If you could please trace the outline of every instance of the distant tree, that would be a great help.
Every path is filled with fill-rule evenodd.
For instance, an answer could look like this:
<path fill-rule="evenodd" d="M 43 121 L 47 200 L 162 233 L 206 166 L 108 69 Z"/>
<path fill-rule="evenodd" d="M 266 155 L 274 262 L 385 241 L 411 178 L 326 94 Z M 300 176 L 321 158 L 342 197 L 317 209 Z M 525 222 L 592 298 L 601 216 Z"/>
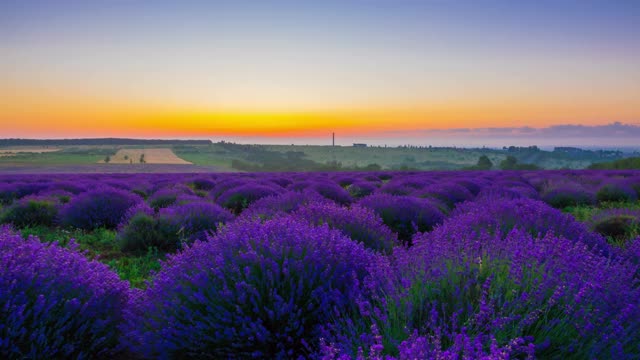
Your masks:
<path fill-rule="evenodd" d="M 481 170 L 488 170 L 492 168 L 493 166 L 493 164 L 490 159 L 485 155 L 483 155 L 479 157 L 476 167 Z"/>
<path fill-rule="evenodd" d="M 501 161 L 500 165 L 499 165 L 502 170 L 511 170 L 516 168 L 517 160 L 514 156 L 507 156 L 505 160 Z"/>
<path fill-rule="evenodd" d="M 507 158 L 501 162 L 499 166 L 503 170 L 538 170 L 542 168 L 535 164 L 525 163 L 518 163 L 516 158 L 512 156 L 507 156 Z"/>
<path fill-rule="evenodd" d="M 146 161 L 145 162 L 145 157 L 144 153 L 140 155 L 140 157 L 139 162 L 141 163 L 145 163 Z"/>
<path fill-rule="evenodd" d="M 124 155 L 124 160 L 128 160 L 129 159 L 128 155 Z"/>
<path fill-rule="evenodd" d="M 107 155 L 104 160 L 105 163 L 109 163 L 111 159 L 109 155 Z"/>

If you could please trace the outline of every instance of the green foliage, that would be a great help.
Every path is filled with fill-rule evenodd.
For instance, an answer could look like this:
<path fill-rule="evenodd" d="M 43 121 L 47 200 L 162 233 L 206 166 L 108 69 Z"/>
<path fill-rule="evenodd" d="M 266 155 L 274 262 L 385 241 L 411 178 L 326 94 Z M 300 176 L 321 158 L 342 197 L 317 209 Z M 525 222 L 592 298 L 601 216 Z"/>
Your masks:
<path fill-rule="evenodd" d="M 524 333 L 538 339 L 548 338 L 557 343 L 569 342 L 578 335 L 571 322 L 571 318 L 563 314 L 563 303 L 537 303 L 525 304 L 522 300 L 529 293 L 535 292 L 544 272 L 541 268 L 532 267 L 523 269 L 522 282 L 516 282 L 510 275 L 512 270 L 508 261 L 499 261 L 488 258 L 470 259 L 466 265 L 447 263 L 443 266 L 442 275 L 437 281 L 426 282 L 420 279 L 421 274 L 411 284 L 401 296 L 390 297 L 381 302 L 386 316 L 375 320 L 377 328 L 381 330 L 382 343 L 386 352 L 393 356 L 398 356 L 398 345 L 409 338 L 411 334 L 407 329 L 415 329 L 422 334 L 433 334 L 434 329 L 429 327 L 438 325 L 448 329 L 465 329 L 468 334 L 475 335 L 483 332 L 483 324 L 479 319 L 478 313 L 486 309 L 498 309 L 513 316 L 503 320 L 513 322 L 495 333 L 498 342 L 505 342 Z M 544 312 L 544 317 L 531 325 L 524 325 L 527 313 Z M 451 346 L 454 338 L 442 338 L 444 348 Z M 554 319 L 554 326 L 542 326 L 546 319 Z M 370 324 L 354 324 L 362 329 L 370 328 Z M 358 344 L 354 344 L 353 353 L 357 353 Z M 547 291 L 546 298 L 552 297 L 552 291 Z"/>
<path fill-rule="evenodd" d="M 629 216 L 620 215 L 618 216 L 612 216 L 598 221 L 593 224 L 593 231 L 599 233 L 608 238 L 610 242 L 620 245 L 626 243 L 626 241 L 636 237 L 636 236 L 640 235 L 640 224 L 636 218 Z"/>
<path fill-rule="evenodd" d="M 638 198 L 637 194 L 635 189 L 625 184 L 621 183 L 608 183 L 599 188 L 596 194 L 597 202 L 622 202 L 620 203 L 629 202 L 635 202 Z"/>
<path fill-rule="evenodd" d="M 501 161 L 499 167 L 503 170 L 538 170 L 541 168 L 534 164 L 518 163 L 518 160 L 514 156 L 508 155 L 505 160 Z"/>
<path fill-rule="evenodd" d="M 159 260 L 164 257 L 164 253 L 160 252 L 155 248 L 149 248 L 145 254 L 141 256 L 133 256 L 121 257 L 107 261 L 106 264 L 110 266 L 119 275 L 121 279 L 129 281 L 132 287 L 138 288 L 142 288 L 146 287 L 146 282 L 154 272 L 159 271 L 161 267 Z"/>
<path fill-rule="evenodd" d="M 510 155 L 506 157 L 506 159 L 501 162 L 500 165 L 499 165 L 502 170 L 510 170 L 515 168 L 517 163 L 517 159 L 513 156 L 510 156 Z"/>
<path fill-rule="evenodd" d="M 148 194 L 143 190 L 139 189 L 133 189 L 132 192 L 133 193 L 138 195 L 144 199 L 146 199 L 148 198 Z"/>
<path fill-rule="evenodd" d="M 484 155 L 480 156 L 476 165 L 470 166 L 463 169 L 465 170 L 490 170 L 493 166 L 493 164 L 487 155 Z"/>
<path fill-rule="evenodd" d="M 70 230 L 39 225 L 37 226 L 28 226 L 21 229 L 21 235 L 24 237 L 31 235 L 37 236 L 42 242 L 58 242 L 61 246 L 66 246 L 70 239 L 75 239 L 81 250 L 87 250 L 90 257 L 106 257 L 113 256 L 116 246 L 115 238 L 116 234 L 114 231 L 102 228 L 96 229 L 92 231 L 87 231 L 78 229 Z"/>
<path fill-rule="evenodd" d="M 178 247 L 177 235 L 178 230 L 163 219 L 155 219 L 145 214 L 140 213 L 135 215 L 117 236 L 118 248 L 124 253 L 133 253 L 138 254 L 147 252 L 151 248 L 155 248 L 164 251 L 175 251 Z"/>
<path fill-rule="evenodd" d="M 149 206 L 153 208 L 156 212 L 161 208 L 165 208 L 175 203 L 177 198 L 177 194 L 175 193 L 166 193 L 168 194 L 163 194 L 158 196 L 154 196 L 149 202 Z"/>
<path fill-rule="evenodd" d="M 493 166 L 493 164 L 490 159 L 485 155 L 483 155 L 479 157 L 478 162 L 476 166 L 480 169 L 484 170 L 488 170 L 492 168 Z"/>
<path fill-rule="evenodd" d="M 53 225 L 58 212 L 57 208 L 53 202 L 42 200 L 30 200 L 26 201 L 20 201 L 7 208 L 0 216 L 0 223 L 10 223 L 19 228 L 23 228 L 29 226 L 42 225 L 49 226 Z"/>
<path fill-rule="evenodd" d="M 160 269 L 159 259 L 164 258 L 164 253 L 155 248 L 150 248 L 133 255 L 123 253 L 118 249 L 117 236 L 114 231 L 101 228 L 91 231 L 74 230 L 70 231 L 58 228 L 38 225 L 40 226 L 27 226 L 21 230 L 21 235 L 25 238 L 31 235 L 37 236 L 43 242 L 56 242 L 66 247 L 70 239 L 74 239 L 89 258 L 94 258 L 105 263 L 114 269 L 123 280 L 128 280 L 133 287 L 144 287 L 152 272 Z"/>
<path fill-rule="evenodd" d="M 609 162 L 605 162 L 595 163 L 592 164 L 587 168 L 592 169 L 640 169 L 640 157 L 631 157 L 629 158 L 621 159 Z"/>

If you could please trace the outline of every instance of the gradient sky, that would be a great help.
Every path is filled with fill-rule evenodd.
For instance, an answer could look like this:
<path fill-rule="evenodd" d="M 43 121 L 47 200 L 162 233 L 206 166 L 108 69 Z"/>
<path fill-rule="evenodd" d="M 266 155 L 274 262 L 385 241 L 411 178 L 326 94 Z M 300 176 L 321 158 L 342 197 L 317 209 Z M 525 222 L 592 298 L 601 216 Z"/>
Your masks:
<path fill-rule="evenodd" d="M 256 138 L 321 137 L 334 131 L 343 136 L 380 136 L 433 129 L 531 126 L 542 127 L 563 124 L 597 125 L 618 122 L 640 124 L 640 1 L 585 0 L 531 1 L 394 0 L 252 1 L 147 1 L 127 0 L 57 1 L 1 0 L 0 11 L 0 137 L 130 136 L 137 137 L 249 137 Z"/>

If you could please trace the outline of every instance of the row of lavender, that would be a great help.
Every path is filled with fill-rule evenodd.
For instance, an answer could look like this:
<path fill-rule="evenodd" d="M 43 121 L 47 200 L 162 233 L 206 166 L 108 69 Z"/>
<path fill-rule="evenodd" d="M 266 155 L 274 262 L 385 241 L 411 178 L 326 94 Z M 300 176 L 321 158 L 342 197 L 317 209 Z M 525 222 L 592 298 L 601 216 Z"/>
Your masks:
<path fill-rule="evenodd" d="M 16 227 L 39 224 L 90 229 L 104 227 L 117 229 L 123 251 L 140 251 L 152 246 L 173 252 L 145 291 L 131 289 L 103 264 L 89 261 L 72 249 L 43 245 L 36 239 L 23 240 L 8 227 L 0 231 L 0 354 L 9 358 L 55 358 L 133 356 L 149 358 L 211 357 L 304 358 L 463 358 L 555 357 L 560 358 L 637 358 L 640 354 L 640 239 L 629 239 L 622 247 L 610 245 L 603 236 L 552 207 L 613 201 L 637 202 L 640 179 L 639 172 L 562 171 L 558 172 L 495 172 L 280 174 L 3 176 L 0 197 L 4 206 L 2 219 Z M 625 219 L 637 221 L 638 215 L 628 210 Z"/>

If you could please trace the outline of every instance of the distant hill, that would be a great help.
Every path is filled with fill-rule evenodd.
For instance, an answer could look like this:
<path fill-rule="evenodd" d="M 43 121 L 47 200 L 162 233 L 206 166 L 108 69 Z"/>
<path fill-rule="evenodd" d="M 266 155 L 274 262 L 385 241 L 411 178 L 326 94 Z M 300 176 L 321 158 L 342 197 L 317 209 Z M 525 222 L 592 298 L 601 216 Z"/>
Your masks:
<path fill-rule="evenodd" d="M 106 145 L 191 145 L 208 145 L 213 143 L 209 140 L 171 140 L 149 139 L 106 138 L 90 138 L 86 139 L 0 139 L 0 146 L 62 146 L 85 145 L 91 146 Z"/>
<path fill-rule="evenodd" d="M 608 162 L 595 163 L 589 166 L 589 169 L 640 169 L 640 157 L 632 157 L 628 158 Z"/>

